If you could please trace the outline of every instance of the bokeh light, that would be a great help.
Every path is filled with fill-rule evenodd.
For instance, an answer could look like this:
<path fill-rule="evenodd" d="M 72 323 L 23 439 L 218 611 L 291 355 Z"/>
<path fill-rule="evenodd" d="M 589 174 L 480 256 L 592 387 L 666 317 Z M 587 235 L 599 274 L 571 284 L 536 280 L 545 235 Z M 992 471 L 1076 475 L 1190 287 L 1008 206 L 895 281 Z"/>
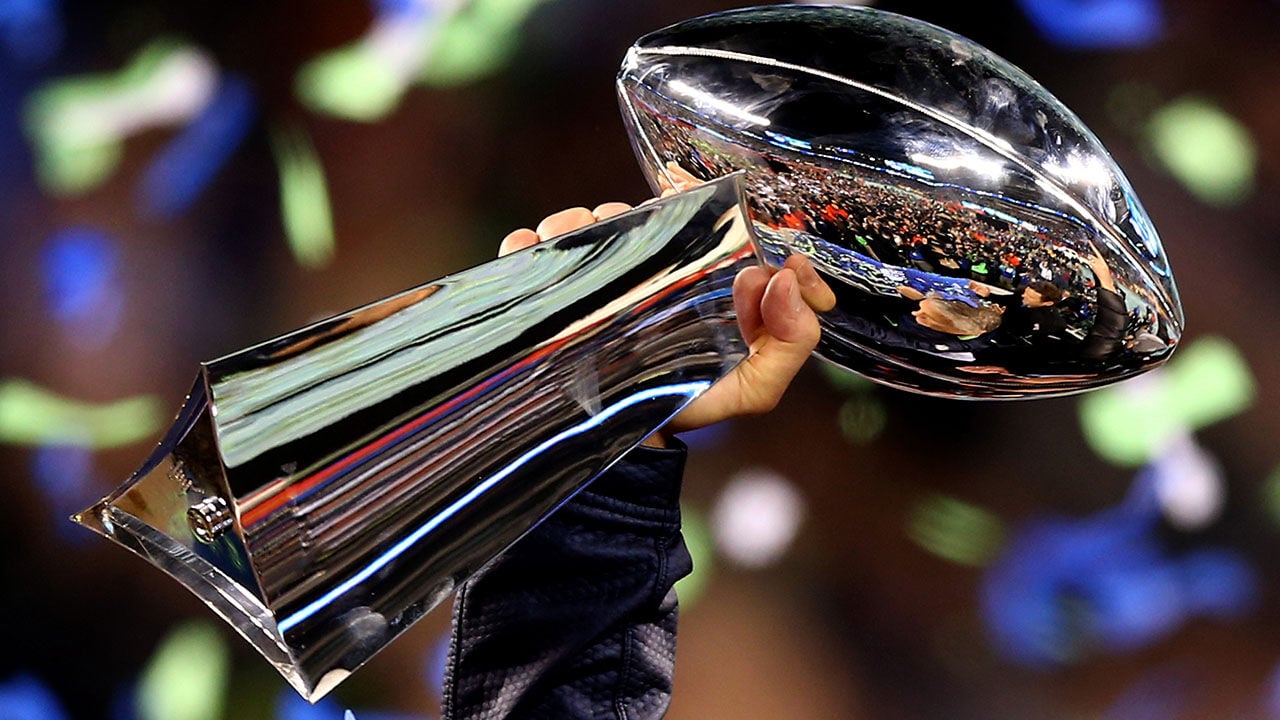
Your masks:
<path fill-rule="evenodd" d="M 62 23 L 60 2 L 56 0 L 0 0 L 0 45 L 12 56 L 20 61 L 32 64 L 44 63 L 56 56 L 62 48 L 65 34 Z"/>
<path fill-rule="evenodd" d="M 49 506 L 51 523 L 61 537 L 72 542 L 83 543 L 91 540 L 91 535 L 65 519 L 91 503 L 98 488 L 93 473 L 93 453 L 86 448 L 68 445 L 53 445 L 36 447 L 32 455 L 31 474 L 36 486 L 41 492 Z"/>
<path fill-rule="evenodd" d="M 1165 446 L 1153 461 L 1151 474 L 1155 485 L 1154 491 L 1166 520 L 1176 528 L 1186 531 L 1205 529 L 1219 517 L 1225 502 L 1226 489 L 1221 467 L 1189 434 L 1176 438 Z"/>
<path fill-rule="evenodd" d="M 859 445 L 873 441 L 887 427 L 888 415 L 883 399 L 872 393 L 862 393 L 847 399 L 840 407 L 838 420 L 841 433 L 845 440 L 852 444 Z"/>
<path fill-rule="evenodd" d="M 779 561 L 795 539 L 805 516 L 805 502 L 794 484 L 778 473 L 764 468 L 750 468 L 737 473 L 729 479 L 716 501 L 710 517 L 711 527 L 719 554 L 731 562 L 745 568 L 762 568 Z"/>

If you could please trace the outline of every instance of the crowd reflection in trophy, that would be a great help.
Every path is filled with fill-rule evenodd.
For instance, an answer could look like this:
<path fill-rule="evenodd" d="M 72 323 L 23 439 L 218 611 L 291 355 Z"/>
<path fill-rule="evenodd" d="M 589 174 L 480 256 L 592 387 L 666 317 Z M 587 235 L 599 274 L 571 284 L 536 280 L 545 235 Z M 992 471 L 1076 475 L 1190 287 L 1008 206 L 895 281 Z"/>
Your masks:
<path fill-rule="evenodd" d="M 911 351 L 922 365 L 968 373 L 1016 375 L 1031 383 L 1070 372 L 1137 366 L 1171 351 L 1177 340 L 1143 282 L 1109 265 L 1086 230 L 1045 208 L 1033 208 L 998 195 L 955 186 L 941 194 L 936 184 L 925 192 L 929 170 L 871 157 L 825 157 L 822 148 L 811 145 L 802 149 L 803 162 L 782 155 L 763 140 L 746 173 L 749 204 L 764 253 L 777 263 L 796 250 L 810 256 L 840 297 L 836 320 L 823 325 L 859 345 Z M 718 147 L 712 134 L 669 118 L 658 124 L 641 117 L 661 156 L 678 158 L 665 166 L 678 185 L 721 176 L 742 166 L 743 147 Z M 1053 236 L 1066 242 L 1045 242 Z"/>

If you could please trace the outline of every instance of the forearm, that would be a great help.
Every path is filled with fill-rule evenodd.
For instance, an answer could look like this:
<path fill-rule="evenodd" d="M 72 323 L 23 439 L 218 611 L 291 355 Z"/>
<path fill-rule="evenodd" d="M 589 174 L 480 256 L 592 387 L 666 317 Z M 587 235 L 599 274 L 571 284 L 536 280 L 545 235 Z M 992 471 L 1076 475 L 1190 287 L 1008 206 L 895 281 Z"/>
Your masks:
<path fill-rule="evenodd" d="M 625 717 L 631 720 L 662 717 L 670 698 L 675 638 L 676 607 L 673 583 L 691 570 L 691 561 L 679 532 L 679 491 L 685 456 L 683 445 L 670 449 L 639 448 L 627 456 L 461 588 L 455 604 L 453 641 L 445 697 L 445 717 L 460 720 L 508 718 L 580 718 Z"/>

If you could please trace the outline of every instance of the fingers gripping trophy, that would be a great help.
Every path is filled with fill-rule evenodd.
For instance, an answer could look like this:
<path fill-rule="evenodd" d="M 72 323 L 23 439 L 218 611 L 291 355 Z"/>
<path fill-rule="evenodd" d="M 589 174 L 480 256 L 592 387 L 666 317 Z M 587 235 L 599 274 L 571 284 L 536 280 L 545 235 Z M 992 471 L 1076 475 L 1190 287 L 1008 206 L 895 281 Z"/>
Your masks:
<path fill-rule="evenodd" d="M 585 485 L 640 443 L 662 445 L 669 433 L 771 408 L 808 354 L 893 387 L 955 398 L 1008 399 L 1069 394 L 1131 377 L 1165 362 L 1178 343 L 1184 320 L 1161 241 L 1128 181 L 1093 134 L 1071 112 L 1023 72 L 967 39 L 910 18 L 862 7 L 785 5 L 741 10 L 689 20 L 642 37 L 628 52 L 616 81 L 622 114 L 643 171 L 659 198 L 633 209 L 617 204 L 567 211 L 505 238 L 500 258 L 204 364 L 171 429 L 133 478 L 74 519 L 131 550 L 185 585 L 248 640 L 306 699 L 320 698 Z"/>

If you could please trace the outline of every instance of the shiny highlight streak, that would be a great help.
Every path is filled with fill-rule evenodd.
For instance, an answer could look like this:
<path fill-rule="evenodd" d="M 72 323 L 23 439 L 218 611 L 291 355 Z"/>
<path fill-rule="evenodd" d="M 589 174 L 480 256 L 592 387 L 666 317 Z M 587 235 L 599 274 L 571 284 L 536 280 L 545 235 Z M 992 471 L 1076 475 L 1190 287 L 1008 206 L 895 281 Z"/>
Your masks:
<path fill-rule="evenodd" d="M 442 510 L 351 577 L 336 586 L 319 598 L 281 621 L 278 626 L 281 633 L 285 633 L 384 568 L 458 512 L 533 459 L 563 441 L 596 428 L 624 410 L 646 401 L 662 397 L 675 396 L 695 397 L 711 385 L 710 381 L 696 381 L 659 387 L 636 393 L 605 409 L 600 413 L 557 434 L 528 451 L 504 468 L 496 472 L 449 506 Z"/>

